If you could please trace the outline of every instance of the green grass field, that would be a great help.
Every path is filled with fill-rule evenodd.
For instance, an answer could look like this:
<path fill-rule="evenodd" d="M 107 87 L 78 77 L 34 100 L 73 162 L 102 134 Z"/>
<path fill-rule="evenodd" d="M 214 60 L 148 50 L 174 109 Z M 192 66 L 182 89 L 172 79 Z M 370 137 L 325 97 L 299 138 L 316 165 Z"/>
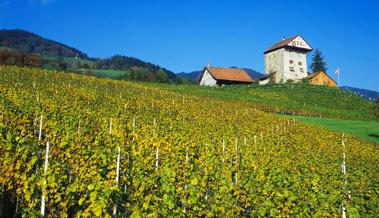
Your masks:
<path fill-rule="evenodd" d="M 106 78 L 117 79 L 121 79 L 126 73 L 126 72 L 121 70 L 103 69 L 81 69 L 78 71 L 83 72 L 89 71 L 91 72 L 95 75 L 99 77 Z"/>
<path fill-rule="evenodd" d="M 328 118 L 321 118 L 301 116 L 288 116 L 290 117 L 294 117 L 299 120 L 305 122 L 309 123 L 326 128 L 336 131 L 342 132 L 349 133 L 363 139 L 379 143 L 379 122 L 373 121 L 359 121 L 347 120 L 343 120 Z"/>
<path fill-rule="evenodd" d="M 74 65 L 76 63 L 85 64 L 89 64 L 87 65 L 92 66 L 94 64 L 93 62 L 89 60 L 85 60 L 80 58 L 68 57 L 63 57 L 63 61 L 69 64 L 70 65 Z M 48 56 L 44 55 L 43 58 L 45 60 L 54 61 L 58 61 L 59 59 L 59 57 L 53 56 Z"/>

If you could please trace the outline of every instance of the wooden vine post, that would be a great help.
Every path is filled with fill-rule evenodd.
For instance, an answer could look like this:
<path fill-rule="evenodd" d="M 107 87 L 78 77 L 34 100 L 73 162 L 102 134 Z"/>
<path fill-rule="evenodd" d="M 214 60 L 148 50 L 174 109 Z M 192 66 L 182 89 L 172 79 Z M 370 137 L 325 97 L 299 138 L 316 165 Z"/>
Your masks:
<path fill-rule="evenodd" d="M 155 170 L 157 171 L 158 170 L 159 160 L 159 149 L 157 146 L 156 151 L 156 157 Z"/>
<path fill-rule="evenodd" d="M 222 161 L 224 164 L 225 158 L 225 141 L 223 138 L 222 145 Z"/>
<path fill-rule="evenodd" d="M 43 115 L 41 115 L 40 120 L 39 134 L 39 142 L 41 140 L 42 134 L 42 127 Z"/>
<path fill-rule="evenodd" d="M 47 183 L 46 178 L 43 183 L 42 191 L 41 206 L 41 214 L 44 218 L 45 212 L 45 187 Z M 48 164 L 49 148 L 49 142 L 48 140 L 46 147 L 45 161 L 44 170 L 44 171 L 45 176 L 48 168 Z"/>
<path fill-rule="evenodd" d="M 116 173 L 116 177 L 115 179 L 117 187 L 119 183 L 119 179 L 120 165 L 120 146 L 118 146 L 117 164 Z M 117 211 L 117 205 L 114 206 L 113 215 L 116 215 Z"/>
<path fill-rule="evenodd" d="M 112 134 L 112 118 L 110 118 L 109 129 L 109 133 Z"/>
<path fill-rule="evenodd" d="M 236 166 L 238 166 L 238 143 L 238 138 L 235 138 L 235 144 L 236 160 Z M 235 175 L 235 185 L 239 184 L 238 183 L 238 167 L 237 168 Z"/>
<path fill-rule="evenodd" d="M 187 147 L 186 149 L 186 162 L 187 164 L 189 160 L 189 156 L 188 153 L 189 149 Z"/>
<path fill-rule="evenodd" d="M 344 132 L 342 135 L 342 140 L 343 154 L 343 160 L 341 166 L 342 169 L 341 169 L 344 176 L 344 182 L 346 188 L 348 182 L 347 179 L 346 161 L 346 150 L 344 138 Z M 342 218 L 346 218 L 347 217 L 346 214 L 347 208 L 346 210 L 346 206 L 342 201 Z M 351 200 L 351 192 L 349 189 L 348 194 L 348 199 Z"/>

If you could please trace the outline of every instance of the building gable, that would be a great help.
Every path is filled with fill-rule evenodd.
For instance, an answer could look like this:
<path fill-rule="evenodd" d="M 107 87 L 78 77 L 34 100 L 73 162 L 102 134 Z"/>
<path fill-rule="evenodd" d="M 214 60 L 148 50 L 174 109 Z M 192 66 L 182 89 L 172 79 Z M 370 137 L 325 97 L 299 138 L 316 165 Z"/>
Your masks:
<path fill-rule="evenodd" d="M 212 75 L 205 67 L 201 75 L 198 80 L 200 85 L 213 86 L 215 86 L 217 83 L 217 81 Z"/>
<path fill-rule="evenodd" d="M 306 51 L 311 51 L 312 49 L 310 45 L 299 35 L 296 35 L 289 38 L 283 40 L 275 44 L 266 50 L 264 53 L 265 54 L 269 53 L 282 48 L 289 47 L 302 49 Z"/>
<path fill-rule="evenodd" d="M 308 43 L 299 35 L 297 36 L 288 43 L 287 42 L 287 46 L 299 48 L 308 50 L 312 50 L 312 49 Z"/>

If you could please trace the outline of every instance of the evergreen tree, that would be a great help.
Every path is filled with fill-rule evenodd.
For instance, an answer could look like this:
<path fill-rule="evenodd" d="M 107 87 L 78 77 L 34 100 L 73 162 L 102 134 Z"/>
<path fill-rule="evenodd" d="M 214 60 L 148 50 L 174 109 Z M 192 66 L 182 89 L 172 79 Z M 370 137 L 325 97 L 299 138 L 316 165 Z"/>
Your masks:
<path fill-rule="evenodd" d="M 327 66 L 323 56 L 320 50 L 318 49 L 317 48 L 314 52 L 312 59 L 312 63 L 311 63 L 310 67 L 313 73 L 317 73 L 321 71 L 326 72 L 327 68 L 326 66 Z"/>

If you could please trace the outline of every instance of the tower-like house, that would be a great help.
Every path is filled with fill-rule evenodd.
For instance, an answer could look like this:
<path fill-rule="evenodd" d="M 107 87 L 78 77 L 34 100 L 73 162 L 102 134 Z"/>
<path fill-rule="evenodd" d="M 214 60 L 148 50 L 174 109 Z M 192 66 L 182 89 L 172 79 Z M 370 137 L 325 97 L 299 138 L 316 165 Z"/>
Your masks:
<path fill-rule="evenodd" d="M 289 80 L 294 81 L 299 81 L 304 78 L 308 77 L 307 69 L 307 65 L 306 54 L 312 50 L 311 46 L 299 35 L 294 36 L 283 40 L 275 44 L 264 52 L 265 64 L 265 74 L 270 75 L 272 81 L 276 83 L 283 83 Z"/>

